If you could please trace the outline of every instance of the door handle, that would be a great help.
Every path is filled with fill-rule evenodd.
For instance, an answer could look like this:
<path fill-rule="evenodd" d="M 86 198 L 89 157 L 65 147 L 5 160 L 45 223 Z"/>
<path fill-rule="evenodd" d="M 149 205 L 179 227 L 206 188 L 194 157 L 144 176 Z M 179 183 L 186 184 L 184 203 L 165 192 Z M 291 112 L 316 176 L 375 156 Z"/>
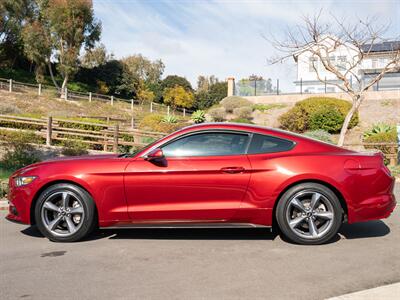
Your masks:
<path fill-rule="evenodd" d="M 220 170 L 224 173 L 234 174 L 237 173 L 241 173 L 245 171 L 245 168 L 241 167 L 225 167 Z"/>

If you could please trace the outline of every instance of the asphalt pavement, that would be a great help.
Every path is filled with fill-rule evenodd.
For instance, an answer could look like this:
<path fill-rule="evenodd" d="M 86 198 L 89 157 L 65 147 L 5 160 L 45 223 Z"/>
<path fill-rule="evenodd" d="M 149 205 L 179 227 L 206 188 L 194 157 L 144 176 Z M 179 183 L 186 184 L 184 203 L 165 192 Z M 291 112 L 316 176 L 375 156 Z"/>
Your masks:
<path fill-rule="evenodd" d="M 396 208 L 391 217 L 384 220 L 342 226 L 340 233 L 331 243 L 319 246 L 302 246 L 291 244 L 265 229 L 159 229 L 101 230 L 85 241 L 71 244 L 53 243 L 42 237 L 35 228 L 16 224 L 4 220 L 5 211 L 0 211 L 0 299 L 7 299 L 218 299 L 324 299 L 400 281 L 400 209 Z M 396 184 L 396 198 L 400 200 L 400 185 Z"/>

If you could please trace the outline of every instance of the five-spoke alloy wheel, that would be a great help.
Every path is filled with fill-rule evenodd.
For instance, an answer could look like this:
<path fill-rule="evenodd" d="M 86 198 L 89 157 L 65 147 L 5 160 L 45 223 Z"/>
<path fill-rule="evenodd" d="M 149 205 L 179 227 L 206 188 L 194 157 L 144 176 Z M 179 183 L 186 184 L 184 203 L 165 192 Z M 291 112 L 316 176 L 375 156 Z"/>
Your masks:
<path fill-rule="evenodd" d="M 46 189 L 39 197 L 35 209 L 35 217 L 39 230 L 52 241 L 59 241 L 70 242 L 78 240 L 90 233 L 93 229 L 95 224 L 95 209 L 93 200 L 85 190 L 77 186 L 70 184 L 56 184 Z"/>
<path fill-rule="evenodd" d="M 293 187 L 286 192 L 279 200 L 276 212 L 276 219 L 283 234 L 290 240 L 296 243 L 303 244 L 320 244 L 329 241 L 338 231 L 342 221 L 343 212 L 338 199 L 334 192 L 325 186 L 317 183 L 304 183 Z"/>

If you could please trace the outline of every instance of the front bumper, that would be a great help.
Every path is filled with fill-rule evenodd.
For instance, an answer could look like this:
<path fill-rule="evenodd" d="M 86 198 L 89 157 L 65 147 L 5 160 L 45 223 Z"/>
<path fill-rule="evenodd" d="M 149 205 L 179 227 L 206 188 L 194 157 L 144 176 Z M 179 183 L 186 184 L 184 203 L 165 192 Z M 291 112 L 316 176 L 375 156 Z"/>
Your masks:
<path fill-rule="evenodd" d="M 25 224 L 31 224 L 31 217 L 30 213 L 31 209 L 31 202 L 34 195 L 33 186 L 28 186 L 21 188 L 16 188 L 10 179 L 9 186 L 9 195 L 8 193 L 9 207 L 8 214 L 5 219 L 15 222 Z"/>

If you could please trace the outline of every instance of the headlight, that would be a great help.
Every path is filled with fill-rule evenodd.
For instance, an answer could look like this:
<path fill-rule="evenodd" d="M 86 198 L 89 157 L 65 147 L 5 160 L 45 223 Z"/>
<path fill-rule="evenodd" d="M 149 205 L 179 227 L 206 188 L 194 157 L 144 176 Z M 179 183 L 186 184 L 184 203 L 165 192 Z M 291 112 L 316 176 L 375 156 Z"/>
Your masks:
<path fill-rule="evenodd" d="M 37 177 L 35 176 L 19 176 L 14 178 L 15 185 L 18 187 L 27 185 L 34 181 Z"/>

